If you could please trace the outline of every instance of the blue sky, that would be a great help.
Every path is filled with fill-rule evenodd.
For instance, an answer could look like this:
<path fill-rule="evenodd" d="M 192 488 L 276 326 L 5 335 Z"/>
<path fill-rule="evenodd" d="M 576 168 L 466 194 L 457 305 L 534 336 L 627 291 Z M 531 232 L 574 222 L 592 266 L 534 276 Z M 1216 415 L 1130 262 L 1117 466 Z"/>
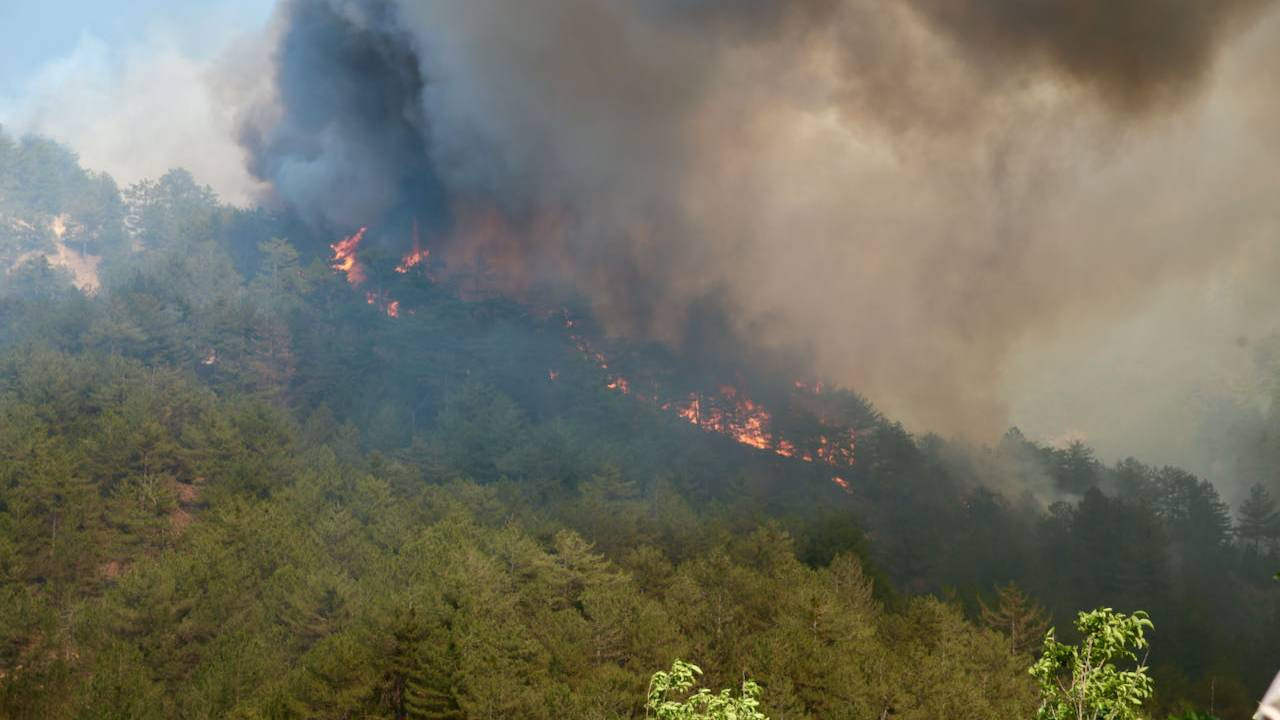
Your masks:
<path fill-rule="evenodd" d="M 246 48 L 256 47 L 277 0 L 0 0 L 0 125 L 9 135 L 36 134 L 62 142 L 78 153 L 84 167 L 109 173 L 123 185 L 158 176 L 175 166 L 187 169 L 232 202 L 249 202 L 257 183 L 247 174 L 236 140 L 237 127 L 236 105 L 223 95 L 219 83 L 232 79 L 253 82 L 252 73 L 234 74 L 221 62 L 244 61 Z"/>
<path fill-rule="evenodd" d="M 273 0 L 0 0 L 0 98 L 21 94 L 27 78 L 51 62 L 72 54 L 85 36 L 97 39 L 111 51 L 141 42 L 153 28 L 162 27 L 181 30 L 193 57 L 215 52 L 229 33 L 260 27 L 268 17 L 274 4 Z"/>

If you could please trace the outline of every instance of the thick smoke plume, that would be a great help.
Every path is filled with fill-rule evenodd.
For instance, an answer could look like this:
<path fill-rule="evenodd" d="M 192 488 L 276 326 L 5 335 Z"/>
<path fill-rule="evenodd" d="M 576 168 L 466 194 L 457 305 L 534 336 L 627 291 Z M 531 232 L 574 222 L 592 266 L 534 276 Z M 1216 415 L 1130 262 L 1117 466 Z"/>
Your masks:
<path fill-rule="evenodd" d="M 991 436 L 1007 422 L 1006 375 L 1011 355 L 1036 352 L 1038 338 L 1087 338 L 1109 322 L 1135 313 L 1157 292 L 1203 279 L 1276 241 L 1277 106 L 1256 73 L 1280 66 L 1276 17 L 1264 0 L 810 0 L 500 1 L 292 0 L 283 4 L 274 27 L 272 87 L 245 115 L 242 137 L 254 174 L 269 182 L 273 196 L 336 237 L 368 223 L 371 237 L 406 248 L 416 219 L 429 246 L 455 267 L 481 266 L 505 291 L 579 293 L 612 331 L 697 346 L 708 321 L 757 349 L 802 348 L 818 372 L 859 390 L 916 427 Z"/>
<path fill-rule="evenodd" d="M 1011 66 L 1033 73 L 1049 69 L 1095 91 L 1116 108 L 1138 112 L 1158 103 L 1176 101 L 1194 90 L 1204 78 L 1225 35 L 1256 15 L 1268 0 L 1218 0 L 1209 3 L 1190 0 L 914 0 L 910 1 L 939 27 L 956 38 L 965 54 L 985 64 L 989 72 L 1008 72 Z"/>

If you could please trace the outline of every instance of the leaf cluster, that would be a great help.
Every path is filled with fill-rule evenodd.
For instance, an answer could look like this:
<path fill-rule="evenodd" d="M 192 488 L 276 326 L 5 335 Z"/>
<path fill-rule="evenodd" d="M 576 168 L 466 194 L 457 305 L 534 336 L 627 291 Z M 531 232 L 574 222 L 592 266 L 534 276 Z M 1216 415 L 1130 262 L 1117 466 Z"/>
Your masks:
<path fill-rule="evenodd" d="M 1053 628 L 1045 636 L 1042 657 L 1028 669 L 1039 685 L 1043 700 L 1037 712 L 1038 720 L 1138 720 L 1143 704 L 1153 695 L 1154 683 L 1135 651 L 1148 647 L 1145 631 L 1154 627 L 1143 610 L 1127 615 L 1103 608 L 1078 614 L 1075 627 L 1082 638 L 1080 645 L 1068 645 L 1057 642 Z M 1116 663 L 1126 661 L 1137 664 L 1132 670 L 1121 669 Z"/>

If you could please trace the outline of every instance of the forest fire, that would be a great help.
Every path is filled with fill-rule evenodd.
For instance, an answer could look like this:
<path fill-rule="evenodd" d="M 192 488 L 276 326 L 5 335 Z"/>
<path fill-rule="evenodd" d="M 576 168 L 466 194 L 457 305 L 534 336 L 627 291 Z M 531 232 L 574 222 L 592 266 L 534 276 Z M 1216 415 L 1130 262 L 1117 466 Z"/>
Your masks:
<path fill-rule="evenodd" d="M 663 402 L 658 406 L 704 431 L 724 435 L 745 446 L 810 463 L 818 462 L 835 467 L 850 467 L 854 461 L 855 432 L 849 430 L 846 438 L 834 442 L 826 435 L 819 436 L 816 443 L 810 442 L 803 449 L 793 440 L 781 437 L 773 430 L 773 418 L 769 412 L 732 385 L 722 384 L 715 393 L 690 393 L 683 401 L 673 400 Z M 567 317 L 563 320 L 570 340 L 582 356 L 607 373 L 604 380 L 606 389 L 656 403 L 660 401 L 660 391 L 649 395 L 635 391 L 632 381 L 610 369 L 610 359 L 592 344 L 577 328 L 577 321 Z M 334 256 L 331 265 L 335 271 L 343 272 L 352 286 L 365 282 L 367 275 L 356 254 L 367 229 L 362 228 L 354 234 L 332 245 Z M 394 269 L 398 274 L 406 274 L 416 267 L 424 267 L 430 256 L 429 250 L 422 247 L 415 223 L 412 248 Z M 366 303 L 380 308 L 390 318 L 400 318 L 401 302 L 391 298 L 385 290 L 365 292 Z M 819 394 L 823 391 L 821 384 L 797 381 L 793 384 L 797 392 Z M 849 492 L 849 483 L 837 475 L 832 482 Z M 548 370 L 548 379 L 554 383 L 559 377 L 559 371 Z"/>
<path fill-rule="evenodd" d="M 730 386 L 721 386 L 719 397 L 691 394 L 686 403 L 674 405 L 667 403 L 662 406 L 664 410 L 674 409 L 677 415 L 703 430 L 729 436 L 743 445 L 771 452 L 783 457 L 797 458 L 797 444 L 785 438 L 775 438 L 769 429 L 772 419 L 765 409 L 746 398 L 739 399 L 740 392 Z M 833 467 L 846 467 L 854 465 L 855 432 L 849 429 L 846 440 L 834 441 L 824 435 L 819 437 L 817 447 L 811 452 L 806 452 L 798 456 L 801 461 L 811 463 L 817 461 Z M 841 476 L 833 476 L 831 481 L 847 493 L 852 493 L 850 483 Z M 716 401 L 727 401 L 727 408 Z"/>
<path fill-rule="evenodd" d="M 781 437 L 772 429 L 773 419 L 770 413 L 734 386 L 723 384 L 713 394 L 691 393 L 682 401 L 669 400 L 658 405 L 662 411 L 670 412 L 702 430 L 728 436 L 742 445 L 810 463 L 818 462 L 835 467 L 846 467 L 854 464 L 855 431 L 851 430 L 834 442 L 825 434 L 802 452 L 795 441 Z M 610 369 L 610 359 L 577 330 L 575 319 L 566 318 L 563 325 L 570 332 L 569 339 L 582 356 L 602 370 L 609 371 L 605 377 L 605 388 L 656 403 L 660 400 L 661 391 L 648 395 L 634 391 L 632 381 Z M 820 383 L 810 385 L 797 381 L 794 386 L 798 391 L 816 394 L 822 392 Z M 836 476 L 832 481 L 849 492 L 848 482 Z"/>
<path fill-rule="evenodd" d="M 367 228 L 362 226 L 356 233 L 330 245 L 333 252 L 333 258 L 330 265 L 335 271 L 344 273 L 348 282 L 353 286 L 358 285 L 366 279 L 366 274 L 356 255 L 360 244 L 364 238 Z"/>
<path fill-rule="evenodd" d="M 375 306 L 384 312 L 391 318 L 398 318 L 400 314 L 400 302 L 391 298 L 384 292 L 378 293 L 369 291 L 365 293 L 365 298 L 368 305 Z"/>
<path fill-rule="evenodd" d="M 691 394 L 685 404 L 675 406 L 677 415 L 704 430 L 730 436 L 742 444 L 762 450 L 773 449 L 773 441 L 767 428 L 771 420 L 769 413 L 748 399 L 737 400 L 738 392 L 731 386 L 721 386 L 720 396 L 730 403 L 728 409 L 697 394 Z"/>
<path fill-rule="evenodd" d="M 401 262 L 395 269 L 396 273 L 406 274 L 413 268 L 422 264 L 429 258 L 430 254 L 429 250 L 422 247 L 419 234 L 416 219 L 413 225 L 412 236 L 413 242 L 411 251 L 403 257 Z"/>
<path fill-rule="evenodd" d="M 415 249 L 405 256 L 400 264 L 395 269 L 396 273 L 404 274 L 408 273 L 411 269 L 423 263 L 429 256 L 429 250 L 419 248 L 415 247 Z"/>
<path fill-rule="evenodd" d="M 330 245 L 333 253 L 330 266 L 333 270 L 344 274 L 348 283 L 356 287 L 365 282 L 368 276 L 365 268 L 358 259 L 358 251 L 367 231 L 367 227 L 361 227 L 356 233 Z M 406 274 L 413 268 L 423 265 L 429 257 L 429 250 L 422 247 L 415 222 L 413 229 L 413 247 L 402 259 L 400 263 L 395 269 L 397 273 Z M 366 304 L 378 306 L 389 318 L 399 318 L 401 313 L 401 302 L 392 298 L 384 289 L 376 292 L 370 291 L 365 292 Z M 409 314 L 413 314 L 413 310 L 409 310 Z"/>

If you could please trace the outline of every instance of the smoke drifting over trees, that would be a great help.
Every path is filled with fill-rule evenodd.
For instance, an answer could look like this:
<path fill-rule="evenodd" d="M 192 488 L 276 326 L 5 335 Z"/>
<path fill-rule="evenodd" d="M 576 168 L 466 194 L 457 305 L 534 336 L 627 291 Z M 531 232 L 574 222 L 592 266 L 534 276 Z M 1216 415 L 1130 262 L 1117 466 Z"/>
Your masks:
<path fill-rule="evenodd" d="M 1280 646 L 1280 283 L 1280 83 L 1280 12 L 1264 1 L 1002 0 L 280 0 L 268 28 L 197 59 L 185 34 L 153 33 L 121 56 L 86 33 L 74 54 L 33 75 L 20 113 L 0 99 L 0 717 L 176 716 L 639 717 L 649 673 L 678 656 L 703 662 L 711 688 L 759 678 L 770 717 L 1030 717 L 1037 695 L 1027 668 L 1046 631 L 1088 607 L 1151 612 L 1152 718 L 1250 714 Z M 183 17 L 188 34 L 216 31 Z"/>
<path fill-rule="evenodd" d="M 717 307 L 737 335 L 757 347 L 809 347 L 817 370 L 858 388 L 923 428 L 991 434 L 1009 420 L 1003 374 L 1009 354 L 1047 330 L 1072 332 L 1128 315 L 1169 282 L 1196 282 L 1274 238 L 1275 213 L 1261 181 L 1274 174 L 1276 146 L 1262 137 L 1276 111 L 1248 85 L 1274 48 L 1275 24 L 1263 2 L 1172 3 L 1041 2 L 670 2 L 638 4 L 564 0 L 536 4 L 301 0 L 283 4 L 274 31 L 274 94 L 245 113 L 244 145 L 278 199 L 336 230 L 383 224 L 383 242 L 408 243 L 412 217 L 432 228 L 427 240 L 456 265 L 483 262 L 504 289 L 583 292 L 613 331 L 683 343 L 700 332 L 690 308 Z"/>

